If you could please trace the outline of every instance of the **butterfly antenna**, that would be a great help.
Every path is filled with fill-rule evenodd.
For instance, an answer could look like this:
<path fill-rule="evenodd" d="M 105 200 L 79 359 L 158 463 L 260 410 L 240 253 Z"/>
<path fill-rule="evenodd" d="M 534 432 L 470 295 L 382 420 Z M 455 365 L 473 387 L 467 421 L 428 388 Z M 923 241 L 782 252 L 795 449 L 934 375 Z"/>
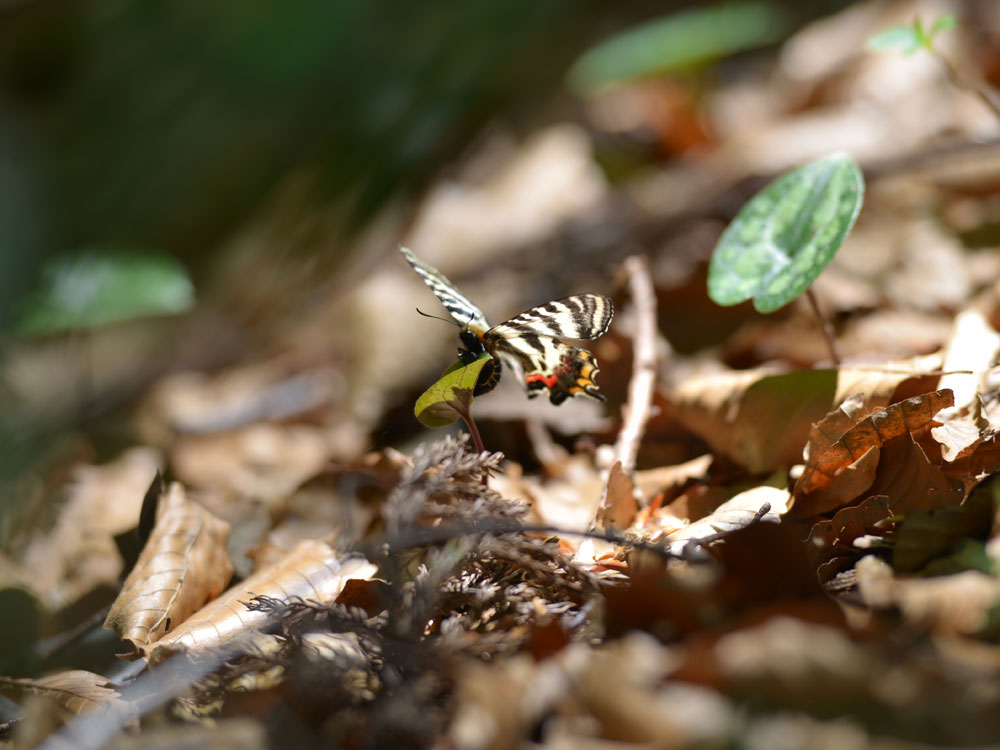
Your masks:
<path fill-rule="evenodd" d="M 432 315 L 422 312 L 419 308 L 415 308 L 418 313 L 422 316 L 443 321 L 447 323 L 455 325 L 461 327 L 459 323 L 451 319 L 447 319 Z"/>

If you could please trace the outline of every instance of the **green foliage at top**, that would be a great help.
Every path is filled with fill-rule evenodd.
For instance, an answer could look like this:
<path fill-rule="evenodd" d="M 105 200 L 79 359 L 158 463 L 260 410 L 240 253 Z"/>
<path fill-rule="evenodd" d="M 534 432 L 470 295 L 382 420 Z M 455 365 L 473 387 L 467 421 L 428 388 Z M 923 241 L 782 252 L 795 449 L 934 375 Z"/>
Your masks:
<path fill-rule="evenodd" d="M 56 259 L 45 268 L 42 286 L 28 302 L 18 326 L 17 332 L 27 334 L 46 334 L 83 330 L 106 324 L 145 316 L 174 314 L 187 311 L 194 303 L 194 288 L 184 268 L 174 257 L 159 253 L 122 251 L 111 248 L 91 248 L 73 255 Z"/>
<path fill-rule="evenodd" d="M 690 10 L 651 20 L 607 39 L 585 53 L 575 64 L 569 74 L 570 83 L 577 92 L 586 93 L 605 85 L 647 75 L 688 68 L 725 57 L 741 51 L 769 44 L 782 38 L 787 28 L 785 16 L 777 4 L 764 1 L 734 2 Z"/>
<path fill-rule="evenodd" d="M 441 378 L 423 393 L 417 400 L 414 411 L 416 417 L 425 427 L 436 428 L 447 426 L 462 418 L 467 418 L 473 399 L 473 392 L 482 369 L 493 357 L 484 351 L 475 361 L 465 365 L 460 361 L 456 362 L 445 371 Z"/>
<path fill-rule="evenodd" d="M 712 300 L 723 306 L 734 305 L 752 298 L 756 309 L 762 313 L 770 313 L 790 302 L 807 288 L 830 262 L 855 222 L 863 202 L 864 184 L 860 168 L 846 153 L 835 153 L 781 176 L 750 200 L 725 230 L 714 250 L 709 269 L 708 292 Z"/>
<path fill-rule="evenodd" d="M 876 52 L 902 52 L 909 55 L 921 49 L 933 53 L 933 41 L 935 36 L 944 31 L 954 28 L 957 24 L 955 17 L 949 13 L 936 19 L 928 30 L 924 27 L 919 17 L 915 17 L 911 25 L 896 25 L 874 35 L 868 39 L 866 46 L 869 51 Z"/>

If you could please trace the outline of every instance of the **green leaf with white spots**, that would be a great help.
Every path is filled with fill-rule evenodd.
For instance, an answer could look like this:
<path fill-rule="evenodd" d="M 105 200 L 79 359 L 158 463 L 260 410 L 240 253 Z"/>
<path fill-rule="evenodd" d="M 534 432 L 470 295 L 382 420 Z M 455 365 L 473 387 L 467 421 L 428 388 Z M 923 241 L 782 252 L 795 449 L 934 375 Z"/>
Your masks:
<path fill-rule="evenodd" d="M 94 246 L 54 260 L 45 268 L 41 286 L 29 300 L 20 319 L 18 332 L 24 334 L 50 334 L 91 329 L 99 326 L 142 317 L 178 314 L 189 310 L 194 303 L 194 288 L 183 265 L 172 256 L 153 251 L 142 251 L 100 246 Z"/>
<path fill-rule="evenodd" d="M 444 373 L 441 378 L 423 393 L 416 402 L 414 413 L 418 420 L 428 428 L 437 428 L 447 426 L 468 414 L 473 400 L 473 392 L 483 367 L 493 359 L 490 354 L 483 352 L 476 360 L 469 364 L 464 364 L 460 361 L 454 363 Z"/>
<path fill-rule="evenodd" d="M 848 155 L 838 152 L 781 176 L 750 200 L 725 230 L 714 250 L 708 274 L 708 294 L 718 305 L 729 306 L 751 299 L 759 313 L 770 313 L 785 305 L 807 289 L 832 259 L 855 222 L 863 202 L 864 184 L 860 168 Z"/>

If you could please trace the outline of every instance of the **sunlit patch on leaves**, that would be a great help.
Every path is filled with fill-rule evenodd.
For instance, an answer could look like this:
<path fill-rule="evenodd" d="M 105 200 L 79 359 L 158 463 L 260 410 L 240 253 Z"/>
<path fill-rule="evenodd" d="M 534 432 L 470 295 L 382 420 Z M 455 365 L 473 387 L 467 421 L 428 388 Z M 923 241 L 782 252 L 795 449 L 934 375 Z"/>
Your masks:
<path fill-rule="evenodd" d="M 103 247 L 94 247 L 54 261 L 45 269 L 42 286 L 28 302 L 18 326 L 19 332 L 27 334 L 46 334 L 87 329 L 106 324 L 147 316 L 177 314 L 190 309 L 194 302 L 194 289 L 185 269 L 176 259 L 166 254 L 152 251 L 137 252 Z"/>
<path fill-rule="evenodd" d="M 445 427 L 468 415 L 473 399 L 473 392 L 483 367 L 492 360 L 492 356 L 484 352 L 474 361 L 468 364 L 459 361 L 450 366 L 444 373 L 442 377 L 423 393 L 417 400 L 414 412 L 419 421 L 428 428 Z"/>
<path fill-rule="evenodd" d="M 213 600 L 162 638 L 142 649 L 151 661 L 156 661 L 176 651 L 197 651 L 222 647 L 236 638 L 265 626 L 268 620 L 262 612 L 249 610 L 246 603 L 259 596 L 287 599 L 291 597 L 307 598 L 322 603 L 334 602 L 350 578 L 370 578 L 376 571 L 376 567 L 361 557 L 340 554 L 328 545 L 316 540 L 304 540 L 274 564 L 257 572 Z"/>
<path fill-rule="evenodd" d="M 849 155 L 837 152 L 786 174 L 772 183 L 748 202 L 723 233 L 713 253 L 708 275 L 708 293 L 715 303 L 726 306 L 753 299 L 754 307 L 761 313 L 773 312 L 791 301 L 808 288 L 830 262 L 854 224 L 862 205 L 864 184 L 860 168 Z"/>

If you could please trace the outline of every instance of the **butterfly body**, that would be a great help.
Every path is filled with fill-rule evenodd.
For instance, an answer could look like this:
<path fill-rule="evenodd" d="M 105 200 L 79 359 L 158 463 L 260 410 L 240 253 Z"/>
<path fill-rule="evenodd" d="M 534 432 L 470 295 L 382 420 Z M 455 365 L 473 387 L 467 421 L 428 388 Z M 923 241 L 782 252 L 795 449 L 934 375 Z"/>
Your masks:
<path fill-rule="evenodd" d="M 451 314 L 461 329 L 459 336 L 464 347 L 458 351 L 462 363 L 472 362 L 487 351 L 494 359 L 484 367 L 474 390 L 474 395 L 482 395 L 495 387 L 500 379 L 503 359 L 522 371 L 529 399 L 548 391 L 551 403 L 558 405 L 571 396 L 585 396 L 604 401 L 593 378 L 599 370 L 591 352 L 565 344 L 558 336 L 576 339 L 594 339 L 606 332 L 613 315 L 612 302 L 603 295 L 583 294 L 552 301 L 530 309 L 492 328 L 482 312 L 436 269 L 421 261 L 408 249 L 401 246 L 400 251 Z"/>

